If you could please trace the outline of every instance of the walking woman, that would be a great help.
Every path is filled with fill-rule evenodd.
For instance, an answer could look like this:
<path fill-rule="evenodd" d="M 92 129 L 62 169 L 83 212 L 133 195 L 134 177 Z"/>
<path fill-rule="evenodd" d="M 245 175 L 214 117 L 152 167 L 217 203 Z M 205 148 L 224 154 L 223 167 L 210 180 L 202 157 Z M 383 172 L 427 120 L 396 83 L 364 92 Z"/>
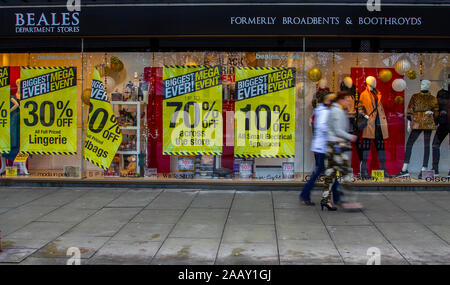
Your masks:
<path fill-rule="evenodd" d="M 355 135 L 348 133 L 349 127 L 349 121 L 345 109 L 349 108 L 351 103 L 351 94 L 345 90 L 337 93 L 336 97 L 331 106 L 328 118 L 328 129 L 327 136 L 328 140 L 326 157 L 328 161 L 328 164 L 325 171 L 325 176 L 324 190 L 321 202 L 321 210 L 325 207 L 330 211 L 335 211 L 338 209 L 332 205 L 331 200 L 333 181 L 337 181 L 337 173 L 343 176 L 344 182 L 350 182 L 351 172 L 349 162 L 349 158 L 346 152 L 352 149 L 350 142 L 355 142 L 357 138 Z M 343 209 L 360 208 L 360 203 L 346 203 L 342 202 Z"/>
<path fill-rule="evenodd" d="M 320 102 L 314 110 L 314 131 L 313 138 L 311 146 L 311 150 L 314 154 L 315 162 L 315 168 L 310 178 L 302 190 L 300 195 L 300 199 L 305 205 L 312 206 L 316 205 L 310 199 L 310 193 L 316 181 L 319 177 L 325 170 L 325 158 L 327 150 L 327 136 L 328 124 L 329 108 L 333 99 L 337 96 L 333 93 L 329 93 L 323 97 L 323 102 Z M 333 187 L 337 189 L 337 180 Z"/>

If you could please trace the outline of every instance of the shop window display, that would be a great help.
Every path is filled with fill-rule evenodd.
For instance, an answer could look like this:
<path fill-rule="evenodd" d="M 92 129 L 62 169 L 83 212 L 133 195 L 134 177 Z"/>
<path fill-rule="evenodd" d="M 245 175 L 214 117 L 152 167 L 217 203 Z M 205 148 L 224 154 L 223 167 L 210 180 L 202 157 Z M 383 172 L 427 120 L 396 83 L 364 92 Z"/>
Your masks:
<path fill-rule="evenodd" d="M 314 155 L 309 151 L 312 135 L 313 110 L 326 94 L 339 91 L 350 91 L 352 102 L 346 111 L 350 122 L 350 131 L 359 138 L 352 146 L 351 165 L 355 183 L 372 183 L 376 181 L 410 183 L 436 181 L 423 175 L 433 170 L 434 176 L 447 177 L 450 165 L 449 120 L 448 88 L 450 83 L 449 54 L 435 54 L 276 52 L 147 52 L 139 53 L 18 54 L 2 54 L 2 66 L 10 67 L 8 103 L 10 114 L 9 149 L 1 155 L 2 172 L 29 177 L 56 177 L 114 179 L 155 179 L 168 180 L 191 179 L 223 179 L 241 181 L 306 181 L 314 166 Z M 62 156 L 55 154 L 30 154 L 18 157 L 23 147 L 14 140 L 26 133 L 16 121 L 31 120 L 32 116 L 26 112 L 24 119 L 15 115 L 22 107 L 20 85 L 21 67 L 76 68 L 76 99 L 73 106 L 54 102 L 44 104 L 43 123 L 48 124 L 68 109 L 76 115 L 76 153 Z M 105 170 L 82 157 L 89 127 L 99 131 L 103 117 L 99 115 L 93 123 L 90 119 L 94 69 L 98 71 L 99 76 L 112 111 L 105 119 L 111 131 L 115 131 L 120 140 Z M 208 148 L 189 148 L 193 134 L 202 134 L 214 129 L 213 142 Z M 167 143 L 172 138 L 171 131 L 184 125 L 178 132 L 178 147 L 174 148 Z M 48 114 L 52 109 L 53 105 L 56 113 L 52 119 Z M 190 86 L 196 91 L 181 90 Z"/>

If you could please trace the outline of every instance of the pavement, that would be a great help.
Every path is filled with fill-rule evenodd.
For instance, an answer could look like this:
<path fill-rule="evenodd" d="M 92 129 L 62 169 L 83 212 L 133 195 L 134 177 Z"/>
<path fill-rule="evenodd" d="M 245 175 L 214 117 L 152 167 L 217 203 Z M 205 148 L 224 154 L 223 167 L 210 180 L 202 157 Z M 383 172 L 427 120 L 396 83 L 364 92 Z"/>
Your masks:
<path fill-rule="evenodd" d="M 64 188 L 0 187 L 0 226 L 3 251 L 0 255 L 0 264 L 65 264 L 73 257 L 66 255 L 69 248 L 76 247 L 81 256 L 80 264 L 152 264 L 191 265 L 195 264 L 248 265 L 327 264 L 366 264 L 369 260 L 383 264 L 450 264 L 450 192 L 440 191 L 355 192 L 358 200 L 364 205 L 364 211 L 346 212 L 340 209 L 335 212 L 321 211 L 320 206 L 309 207 L 299 203 L 297 191 L 252 191 L 179 189 L 175 190 L 151 189 L 99 188 Z M 320 201 L 320 191 L 312 191 L 312 201 Z"/>

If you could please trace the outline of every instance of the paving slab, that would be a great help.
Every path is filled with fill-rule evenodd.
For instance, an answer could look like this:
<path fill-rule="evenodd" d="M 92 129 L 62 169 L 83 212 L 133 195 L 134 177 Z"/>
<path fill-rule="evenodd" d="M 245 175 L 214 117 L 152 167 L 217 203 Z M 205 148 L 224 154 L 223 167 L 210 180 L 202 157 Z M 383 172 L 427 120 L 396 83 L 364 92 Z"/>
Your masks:
<path fill-rule="evenodd" d="M 18 207 L 29 203 L 41 197 L 44 197 L 49 194 L 53 192 L 57 191 L 57 189 L 35 189 L 33 190 L 22 190 L 10 191 L 0 199 L 0 207 Z"/>
<path fill-rule="evenodd" d="M 203 223 L 210 224 L 208 223 L 220 224 L 224 224 L 227 219 L 228 213 L 228 209 L 213 209 L 193 208 L 189 208 L 180 219 L 179 223 Z"/>
<path fill-rule="evenodd" d="M 227 224 L 238 224 L 243 225 L 247 224 L 260 225 L 272 225 L 275 223 L 274 219 L 274 215 L 272 211 L 253 211 L 239 210 L 231 211 L 228 217 Z"/>
<path fill-rule="evenodd" d="M 2 247 L 3 249 L 8 248 L 28 248 L 37 249 L 41 248 L 46 245 L 49 241 L 48 239 L 46 240 L 40 240 L 32 238 L 30 239 L 15 239 L 3 238 L 2 241 Z"/>
<path fill-rule="evenodd" d="M 138 241 L 109 241 L 89 260 L 88 264 L 119 264 L 148 265 L 160 247 L 162 242 Z"/>
<path fill-rule="evenodd" d="M 112 237 L 140 211 L 140 208 L 104 208 L 80 223 L 69 231 L 65 236 L 75 237 L 90 236 L 107 236 Z"/>
<path fill-rule="evenodd" d="M 43 247 L 33 254 L 33 257 L 40 258 L 64 258 L 68 259 L 69 257 L 67 254 L 68 248 L 75 247 L 79 249 L 82 258 L 88 259 L 94 255 L 96 251 L 104 245 L 108 241 L 109 237 L 88 237 L 75 239 L 71 238 L 60 237 L 54 240 Z"/>
<path fill-rule="evenodd" d="M 415 221 L 414 217 L 413 217 L 405 211 L 398 208 L 396 209 L 366 209 L 362 212 L 369 218 L 370 221 L 380 223 L 396 223 L 415 222 Z"/>
<path fill-rule="evenodd" d="M 288 224 L 305 225 L 309 224 L 310 225 L 323 225 L 322 219 L 316 210 L 312 207 L 305 207 L 307 206 L 296 209 L 275 209 L 275 222 L 278 224 Z"/>
<path fill-rule="evenodd" d="M 173 230 L 168 237 L 175 238 L 207 238 L 211 239 L 216 238 L 220 238 L 222 235 L 224 227 L 224 223 L 219 224 L 215 223 L 177 223 Z"/>
<path fill-rule="evenodd" d="M 161 224 L 139 223 L 127 223 L 118 233 L 113 236 L 111 240 L 137 241 L 146 241 L 159 242 L 164 241 L 174 226 L 170 224 Z"/>
<path fill-rule="evenodd" d="M 447 225 L 429 225 L 428 228 L 442 239 L 446 241 L 449 245 L 450 243 L 450 227 Z"/>
<path fill-rule="evenodd" d="M 386 195 L 392 202 L 402 209 L 406 211 L 437 211 L 441 210 L 441 209 L 429 201 L 414 193 L 414 192 L 409 195 L 400 195 L 397 193 L 393 193 Z"/>
<path fill-rule="evenodd" d="M 117 199 L 116 199 L 107 205 L 107 207 L 144 207 L 148 205 L 153 199 L 159 195 L 162 190 L 130 190 L 120 195 Z"/>
<path fill-rule="evenodd" d="M 198 193 L 198 194 L 192 202 L 191 208 L 217 208 L 226 209 L 230 208 L 232 202 L 234 197 L 234 191 L 203 191 Z"/>
<path fill-rule="evenodd" d="M 130 222 L 147 223 L 170 224 L 174 224 L 178 222 L 185 210 L 163 209 L 150 209 L 148 210 L 143 210 Z"/>
<path fill-rule="evenodd" d="M 349 244 L 366 246 L 367 248 L 375 245 L 376 244 L 387 244 L 388 242 L 384 237 L 380 231 L 374 226 L 328 226 L 328 231 L 331 237 L 336 245 Z"/>
<path fill-rule="evenodd" d="M 277 246 L 275 241 L 269 243 L 221 243 L 218 254 L 215 264 L 220 265 L 278 265 L 279 263 Z"/>
<path fill-rule="evenodd" d="M 127 190 L 121 188 L 121 191 L 117 190 L 87 190 L 85 194 L 69 203 L 66 205 L 69 207 L 84 209 L 98 209 L 104 207 L 110 203 L 118 197 Z"/>
<path fill-rule="evenodd" d="M 0 214 L 2 214 L 14 208 L 12 207 L 0 207 Z"/>
<path fill-rule="evenodd" d="M 435 263 L 450 264 L 450 246 L 446 243 L 440 240 L 430 241 L 429 240 L 425 241 L 418 240 L 418 241 L 407 240 L 405 241 L 397 240 L 393 240 L 392 243 L 395 247 L 409 263 L 414 264 L 426 264 Z"/>
<path fill-rule="evenodd" d="M 86 193 L 87 190 L 83 189 L 60 189 L 50 194 L 35 200 L 29 203 L 29 205 L 54 206 L 61 206 L 65 204 L 69 203 L 77 199 Z"/>
<path fill-rule="evenodd" d="M 437 211 L 410 211 L 408 212 L 410 216 L 414 217 L 417 221 L 425 225 L 446 225 L 450 228 L 450 212 L 449 212 L 445 210 L 441 210 Z"/>
<path fill-rule="evenodd" d="M 23 227 L 31 222 L 36 220 L 41 217 L 54 210 L 58 207 L 54 206 L 22 206 L 17 208 L 16 208 L 6 212 L 0 215 L 0 222 L 2 233 L 4 236 L 17 230 Z"/>
<path fill-rule="evenodd" d="M 388 240 L 393 241 L 397 240 L 402 241 L 435 241 L 439 239 L 439 237 L 423 225 L 419 223 L 376 223 L 377 227 L 383 234 Z"/>
<path fill-rule="evenodd" d="M 260 210 L 269 210 L 273 208 L 272 197 L 271 193 L 267 191 L 250 192 L 244 191 L 237 191 L 232 204 L 232 209 L 236 209 L 255 210 L 255 211 Z"/>
<path fill-rule="evenodd" d="M 67 263 L 70 257 L 64 258 L 38 258 L 30 256 L 24 260 L 19 264 L 22 265 L 67 265 Z M 80 261 L 80 265 L 84 265 L 88 264 L 88 259 L 81 259 Z"/>
<path fill-rule="evenodd" d="M 237 225 L 227 224 L 223 236 L 223 241 L 230 243 L 238 242 L 243 243 L 256 243 L 260 242 L 263 243 L 267 243 L 276 240 L 275 227 L 274 225 Z"/>
<path fill-rule="evenodd" d="M 93 214 L 98 210 L 94 209 L 81 209 L 70 207 L 64 206 L 62 207 L 57 209 L 53 211 L 48 214 L 37 219 L 36 221 L 55 222 L 80 222 L 82 221 Z"/>
<path fill-rule="evenodd" d="M 178 209 L 185 210 L 191 203 L 197 194 L 196 190 L 192 192 L 174 191 L 165 191 L 162 193 L 148 205 L 145 209 Z"/>
<path fill-rule="evenodd" d="M 331 240 L 279 240 L 280 265 L 299 264 L 309 264 L 307 263 L 320 264 L 324 263 L 333 264 L 343 263 L 342 258 Z"/>
<path fill-rule="evenodd" d="M 48 240 L 52 240 L 56 238 L 64 233 L 74 226 L 74 223 L 61 222 L 33 222 L 18 230 L 13 233 L 6 236 L 5 238 L 10 240 L 19 239 L 27 239 Z"/>
<path fill-rule="evenodd" d="M 277 235 L 279 240 L 329 240 L 330 236 L 326 228 L 322 225 L 300 224 L 285 224 L 281 223 L 276 225 L 277 227 Z"/>
<path fill-rule="evenodd" d="M 318 211 L 325 225 L 372 225 L 372 223 L 361 211 L 355 212 L 347 212 L 339 209 L 338 211 L 330 211 L 326 210 L 322 211 Z"/>
<path fill-rule="evenodd" d="M 36 249 L 22 248 L 5 248 L 0 254 L 0 263 L 18 263 L 25 259 L 25 258 L 29 256 L 34 252 L 36 251 Z"/>
<path fill-rule="evenodd" d="M 298 208 L 302 203 L 299 198 L 299 196 L 300 192 L 286 191 L 280 192 L 276 191 L 278 192 L 273 192 L 273 198 L 274 208 Z"/>
<path fill-rule="evenodd" d="M 381 265 L 406 265 L 410 263 L 403 258 L 401 254 L 391 245 L 387 243 L 383 243 L 381 244 L 372 244 L 370 247 L 359 244 L 341 244 L 337 246 L 339 252 L 343 259 L 345 264 L 360 265 L 371 265 L 375 263 L 372 253 L 374 251 L 370 248 L 376 248 L 380 252 L 379 263 Z"/>
<path fill-rule="evenodd" d="M 167 264 L 174 265 L 210 265 L 214 264 L 217 254 L 220 242 L 220 239 L 199 239 L 177 238 L 168 238 L 163 244 L 151 263 L 157 265 Z"/>

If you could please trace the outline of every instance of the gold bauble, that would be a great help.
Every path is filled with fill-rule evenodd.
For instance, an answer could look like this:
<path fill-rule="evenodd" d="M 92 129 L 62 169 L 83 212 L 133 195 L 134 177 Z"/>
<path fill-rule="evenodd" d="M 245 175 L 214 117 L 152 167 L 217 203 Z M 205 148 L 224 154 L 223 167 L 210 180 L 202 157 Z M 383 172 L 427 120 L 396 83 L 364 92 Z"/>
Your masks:
<path fill-rule="evenodd" d="M 308 77 L 311 81 L 315 82 L 318 82 L 321 78 L 322 74 L 320 70 L 318 68 L 315 68 L 311 69 L 308 73 Z"/>
<path fill-rule="evenodd" d="M 413 80 L 417 78 L 417 72 L 414 70 L 409 70 L 407 73 L 407 77 L 411 80 Z"/>
<path fill-rule="evenodd" d="M 384 69 L 379 72 L 378 77 L 381 81 L 387 83 L 385 82 L 389 82 L 392 78 L 392 73 L 391 71 L 387 69 Z"/>
<path fill-rule="evenodd" d="M 410 62 L 405 58 L 404 58 L 397 61 L 394 66 L 395 70 L 398 74 L 403 75 L 409 70 L 410 70 L 411 66 Z"/>
<path fill-rule="evenodd" d="M 394 102 L 397 104 L 403 104 L 404 100 L 405 99 L 401 96 L 397 96 L 396 98 L 395 96 Z"/>
<path fill-rule="evenodd" d="M 91 90 L 92 89 L 85 89 L 82 94 L 82 100 L 84 104 L 88 105 L 90 104 Z"/>

